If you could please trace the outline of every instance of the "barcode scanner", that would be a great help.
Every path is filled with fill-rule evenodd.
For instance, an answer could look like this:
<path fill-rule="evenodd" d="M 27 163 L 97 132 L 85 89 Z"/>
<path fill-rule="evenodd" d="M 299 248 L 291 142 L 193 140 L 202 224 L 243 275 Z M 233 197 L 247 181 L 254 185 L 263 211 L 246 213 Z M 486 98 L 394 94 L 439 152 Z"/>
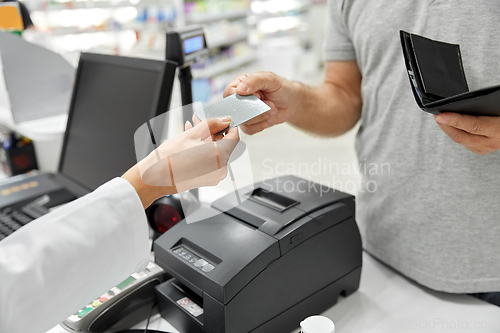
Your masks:
<path fill-rule="evenodd" d="M 169 195 L 156 200 L 146 211 L 147 219 L 154 232 L 153 240 L 157 239 L 159 236 L 167 231 L 185 217 L 184 211 L 183 211 L 180 199 L 178 195 Z"/>

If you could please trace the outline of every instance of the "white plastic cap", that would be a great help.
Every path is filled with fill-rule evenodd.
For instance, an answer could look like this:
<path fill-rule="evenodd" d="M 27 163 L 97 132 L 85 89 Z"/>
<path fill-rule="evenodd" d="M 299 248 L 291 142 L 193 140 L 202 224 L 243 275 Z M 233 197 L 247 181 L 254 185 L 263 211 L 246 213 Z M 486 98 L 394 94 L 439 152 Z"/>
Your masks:
<path fill-rule="evenodd" d="M 300 323 L 301 329 L 303 333 L 335 333 L 335 326 L 333 322 L 329 318 L 321 316 L 310 316 Z"/>

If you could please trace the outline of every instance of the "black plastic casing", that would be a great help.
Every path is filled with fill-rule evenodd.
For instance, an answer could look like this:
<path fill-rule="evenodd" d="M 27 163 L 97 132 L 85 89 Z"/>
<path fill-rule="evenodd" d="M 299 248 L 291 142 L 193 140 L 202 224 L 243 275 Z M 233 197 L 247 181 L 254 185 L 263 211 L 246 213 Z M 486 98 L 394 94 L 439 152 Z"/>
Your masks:
<path fill-rule="evenodd" d="M 336 303 L 339 293 L 347 295 L 358 289 L 362 263 L 362 252 L 361 239 L 355 219 L 355 202 L 353 196 L 292 176 L 287 176 L 261 182 L 248 190 L 257 193 L 269 193 L 283 203 L 296 202 L 282 211 L 263 201 L 249 199 L 224 213 L 235 197 L 233 193 L 214 202 L 209 210 L 217 210 L 220 214 L 195 223 L 188 224 L 183 220 L 155 241 L 154 248 L 157 263 L 175 278 L 156 287 L 162 315 L 180 331 L 220 333 L 255 332 L 281 332 L 290 331 L 299 326 L 300 319 L 322 312 Z M 180 246 L 215 266 L 213 270 L 206 273 L 174 252 Z M 178 305 L 176 301 L 186 296 L 203 308 L 203 314 L 195 317 Z"/>

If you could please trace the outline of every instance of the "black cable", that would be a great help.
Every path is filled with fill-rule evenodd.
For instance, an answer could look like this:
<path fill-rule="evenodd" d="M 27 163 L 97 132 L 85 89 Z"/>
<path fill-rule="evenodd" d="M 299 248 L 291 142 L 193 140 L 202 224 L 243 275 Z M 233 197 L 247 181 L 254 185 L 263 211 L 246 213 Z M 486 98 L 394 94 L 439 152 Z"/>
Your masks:
<path fill-rule="evenodd" d="M 150 323 L 151 315 L 152 317 L 153 309 L 156 307 L 157 303 L 157 302 L 155 301 L 152 306 L 150 311 L 146 325 L 146 327 L 144 331 L 144 333 L 147 333 L 148 332 L 148 328 Z"/>

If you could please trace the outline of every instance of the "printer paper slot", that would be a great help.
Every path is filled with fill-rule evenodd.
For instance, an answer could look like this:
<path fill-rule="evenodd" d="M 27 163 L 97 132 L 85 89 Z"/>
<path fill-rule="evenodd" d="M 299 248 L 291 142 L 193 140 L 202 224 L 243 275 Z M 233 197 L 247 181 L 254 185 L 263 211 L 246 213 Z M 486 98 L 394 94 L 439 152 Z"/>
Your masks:
<path fill-rule="evenodd" d="M 189 288 L 184 285 L 179 281 L 175 279 L 171 280 L 171 285 L 183 294 L 184 296 L 188 298 L 197 305 L 201 308 L 203 308 L 203 297 L 200 296 L 193 291 Z"/>
<path fill-rule="evenodd" d="M 277 211 L 282 212 L 296 205 L 300 203 L 295 200 L 289 198 L 273 192 L 271 192 L 261 188 L 256 188 L 252 193 L 249 198 L 252 201 Z"/>

